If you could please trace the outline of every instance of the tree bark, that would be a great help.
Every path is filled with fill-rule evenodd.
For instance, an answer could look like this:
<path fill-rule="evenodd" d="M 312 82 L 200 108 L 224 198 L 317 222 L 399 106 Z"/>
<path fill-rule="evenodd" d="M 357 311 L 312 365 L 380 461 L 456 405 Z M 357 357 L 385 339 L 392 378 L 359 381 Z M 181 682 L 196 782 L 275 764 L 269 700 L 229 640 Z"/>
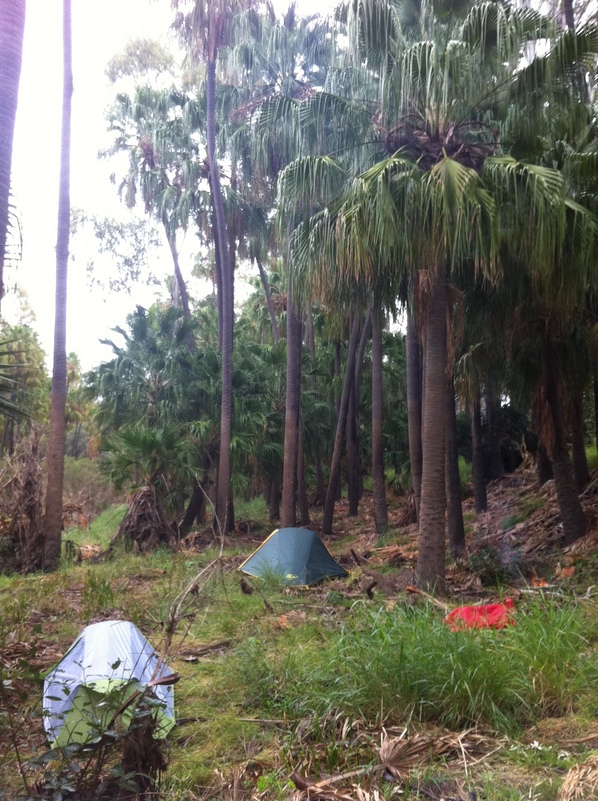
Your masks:
<path fill-rule="evenodd" d="M 298 453 L 300 425 L 301 371 L 301 340 L 302 324 L 296 308 L 289 275 L 287 290 L 287 365 L 283 475 L 281 521 L 281 528 L 294 527 L 296 523 L 297 478 Z"/>
<path fill-rule="evenodd" d="M 316 359 L 315 340 L 312 311 L 308 309 L 306 320 L 306 338 L 309 345 L 311 360 L 312 371 L 311 376 L 311 388 L 315 398 L 317 387 L 317 383 L 315 371 L 316 365 Z M 319 440 L 315 443 L 315 450 L 316 488 L 317 486 L 315 504 L 318 505 L 323 505 L 326 494 L 326 487 L 323 475 L 321 453 L 321 444 Z"/>
<path fill-rule="evenodd" d="M 473 401 L 472 416 L 472 479 L 474 494 L 474 506 L 476 514 L 481 514 L 487 510 L 486 476 L 485 471 L 481 416 L 479 388 Z"/>
<path fill-rule="evenodd" d="M 310 518 L 309 507 L 305 477 L 305 468 L 302 425 L 300 418 L 299 429 L 298 444 L 297 467 L 297 494 L 300 524 L 306 527 L 310 525 Z"/>
<path fill-rule="evenodd" d="M 229 528 L 228 516 L 230 508 L 229 504 L 231 469 L 230 447 L 232 435 L 232 417 L 233 407 L 232 384 L 232 366 L 234 319 L 234 271 L 229 249 L 222 191 L 220 181 L 219 168 L 216 157 L 215 109 L 217 51 L 209 56 L 206 67 L 206 118 L 207 148 L 215 223 L 215 243 L 218 253 L 221 272 L 222 308 L 221 357 L 222 361 L 221 374 L 221 408 L 218 480 L 216 499 L 216 515 L 217 523 L 225 533 Z"/>
<path fill-rule="evenodd" d="M 577 490 L 580 494 L 590 481 L 590 476 L 585 446 L 583 410 L 583 394 L 578 391 L 572 403 L 571 416 L 571 433 L 572 461 L 575 483 Z"/>
<path fill-rule="evenodd" d="M 580 502 L 574 481 L 573 473 L 568 453 L 555 362 L 554 347 L 549 338 L 548 332 L 544 332 L 542 347 L 542 363 L 545 394 L 550 409 L 553 431 L 552 453 L 551 454 L 556 493 L 563 527 L 565 544 L 569 545 L 586 534 L 588 527 L 588 522 Z"/>
<path fill-rule="evenodd" d="M 186 319 L 191 319 L 191 315 L 187 290 L 180 268 L 177 246 L 176 245 L 176 235 L 166 230 L 166 233 L 173 263 L 175 280 L 176 286 L 174 295 L 179 294 L 181 301 L 181 308 Z M 195 340 L 193 332 L 190 331 L 187 337 L 187 347 L 191 355 L 195 355 Z"/>
<path fill-rule="evenodd" d="M 280 476 L 278 471 L 270 478 L 269 495 L 269 501 L 268 505 L 269 509 L 269 522 L 274 522 L 280 519 Z"/>
<path fill-rule="evenodd" d="M 192 493 L 190 499 L 179 526 L 179 530 L 181 538 L 187 537 L 193 525 L 202 512 L 202 510 L 205 506 L 205 495 L 198 481 L 194 480 Z"/>
<path fill-rule="evenodd" d="M 388 529 L 388 511 L 387 506 L 384 467 L 383 424 L 383 404 L 382 371 L 383 358 L 382 347 L 382 329 L 379 309 L 374 309 L 372 313 L 372 453 L 373 507 L 376 530 L 379 535 L 383 535 Z"/>
<path fill-rule="evenodd" d="M 446 510 L 445 479 L 446 369 L 447 365 L 446 344 L 446 284 L 444 270 L 441 266 L 433 277 L 427 301 L 425 324 L 425 356 L 424 379 L 425 390 L 423 408 L 422 473 L 421 498 L 418 547 L 417 576 L 418 586 L 444 595 L 446 550 L 445 541 L 445 514 Z"/>
<path fill-rule="evenodd" d="M 67 382 L 66 329 L 67 297 L 67 279 L 70 227 L 70 149 L 71 115 L 73 85 L 72 70 L 71 0 L 63 0 L 63 76 L 62 121 L 56 261 L 55 321 L 50 423 L 50 430 L 47 453 L 47 467 L 48 473 L 44 527 L 44 545 L 43 568 L 48 571 L 56 570 L 60 563 L 63 501 L 64 463 L 65 449 Z"/>
<path fill-rule="evenodd" d="M 349 392 L 349 405 L 347 418 L 346 435 L 347 461 L 347 477 L 348 517 L 354 517 L 358 516 L 360 495 L 359 484 L 359 453 L 358 442 L 357 397 L 356 378 L 354 373 Z"/>
<path fill-rule="evenodd" d="M 417 517 L 419 521 L 420 515 L 422 464 L 422 378 L 420 352 L 420 348 L 413 318 L 409 311 L 407 317 L 406 346 L 407 392 L 409 448 L 412 479 Z"/>
<path fill-rule="evenodd" d="M 8 228 L 11 172 L 13 143 L 21 70 L 26 8 L 26 0 L 4 0 L 0 5 L 0 302 L 4 295 L 4 265 Z"/>
<path fill-rule="evenodd" d="M 371 338 L 372 324 L 372 311 L 369 307 L 364 323 L 356 358 L 355 379 L 356 405 L 357 445 L 357 462 L 358 472 L 357 476 L 358 484 L 358 501 L 360 501 L 363 494 L 363 467 L 360 454 L 359 441 L 359 418 L 361 391 L 361 387 L 363 372 L 366 347 L 368 342 Z"/>
<path fill-rule="evenodd" d="M 354 380 L 355 360 L 359 336 L 359 320 L 356 314 L 352 314 L 346 367 L 340 399 L 338 419 L 330 470 L 330 475 L 323 515 L 322 532 L 325 535 L 331 534 L 334 514 L 334 508 L 340 476 L 342 448 L 348 412 L 351 388 Z"/>
<path fill-rule="evenodd" d="M 270 318 L 272 327 L 273 336 L 275 344 L 279 344 L 280 337 L 277 319 L 271 295 L 268 279 L 266 275 L 260 258 L 256 258 L 256 262 L 258 267 L 259 273 Z"/>
<path fill-rule="evenodd" d="M 457 441 L 457 424 L 454 382 L 452 376 L 447 383 L 446 410 L 446 436 L 445 459 L 447 507 L 447 522 L 449 546 L 452 557 L 456 559 L 463 557 L 465 553 L 465 534 L 462 507 Z"/>
<path fill-rule="evenodd" d="M 486 418 L 489 450 L 490 454 L 489 477 L 492 481 L 504 477 L 504 466 L 502 456 L 500 438 L 500 425 L 498 420 L 500 404 L 496 387 L 492 381 L 488 380 L 486 384 L 485 392 L 486 408 Z"/>

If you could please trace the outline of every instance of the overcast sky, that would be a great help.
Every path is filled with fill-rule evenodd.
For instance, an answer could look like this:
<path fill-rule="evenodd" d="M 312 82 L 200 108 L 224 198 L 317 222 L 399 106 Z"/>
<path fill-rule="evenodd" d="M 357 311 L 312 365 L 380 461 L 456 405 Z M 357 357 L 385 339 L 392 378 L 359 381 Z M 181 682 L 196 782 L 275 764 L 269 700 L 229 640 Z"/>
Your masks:
<path fill-rule="evenodd" d="M 33 324 L 51 363 L 54 317 L 55 258 L 62 80 L 62 0 L 27 0 L 25 41 L 13 159 L 13 189 L 16 205 L 23 224 L 23 261 L 18 274 L 18 282 L 27 292 L 36 320 Z M 115 187 L 109 183 L 110 165 L 97 159 L 97 152 L 111 143 L 104 115 L 115 92 L 105 76 L 106 63 L 131 39 L 143 37 L 166 39 L 172 17 L 170 0 L 72 0 L 74 93 L 72 113 L 71 206 L 97 216 L 115 216 L 121 213 Z M 86 370 L 111 357 L 110 349 L 99 344 L 99 338 L 111 336 L 110 327 L 124 323 L 126 313 L 134 310 L 136 302 L 146 305 L 152 302 L 156 289 L 137 288 L 133 297 L 122 294 L 107 296 L 88 288 L 86 273 L 87 255 L 79 252 L 74 241 L 71 248 L 77 258 L 69 263 L 67 350 L 76 352 Z M 331 0 L 299 0 L 298 7 L 303 14 L 331 6 Z M 1 313 L 10 320 L 11 298 L 4 298 Z M 276 5 L 286 9 L 286 0 L 277 0 Z M 186 251 L 193 249 L 188 238 Z M 164 267 L 170 271 L 170 264 L 165 260 Z M 182 263 L 183 274 L 190 273 Z"/>
<path fill-rule="evenodd" d="M 23 260 L 17 280 L 25 288 L 37 319 L 34 325 L 51 360 L 53 329 L 55 256 L 62 79 L 62 0 L 28 0 L 24 50 L 13 158 L 13 189 L 16 205 L 23 224 Z M 104 70 L 109 58 L 121 50 L 129 39 L 145 36 L 160 38 L 168 30 L 171 14 L 169 0 L 103 0 L 99 3 L 86 0 L 73 0 L 73 67 L 74 83 L 72 129 L 71 205 L 100 216 L 119 213 L 115 187 L 108 182 L 109 166 L 97 159 L 97 152 L 109 143 L 104 115 L 115 88 L 109 86 Z M 82 257 L 69 265 L 67 350 L 77 352 L 86 370 L 109 356 L 111 351 L 98 343 L 98 338 L 110 336 L 110 327 L 123 322 L 126 312 L 133 310 L 135 302 L 150 303 L 152 294 L 132 298 L 122 295 L 105 298 L 96 289 L 92 294 L 87 286 L 85 270 L 87 259 Z M 1 309 L 10 318 L 10 299 L 6 299 Z"/>

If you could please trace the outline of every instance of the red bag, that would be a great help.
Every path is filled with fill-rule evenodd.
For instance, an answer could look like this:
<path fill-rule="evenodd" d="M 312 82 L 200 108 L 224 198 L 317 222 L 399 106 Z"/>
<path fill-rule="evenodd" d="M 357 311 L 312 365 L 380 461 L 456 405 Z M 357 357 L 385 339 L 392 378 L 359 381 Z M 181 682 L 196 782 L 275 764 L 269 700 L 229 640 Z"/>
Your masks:
<path fill-rule="evenodd" d="M 444 622 L 454 631 L 470 628 L 484 628 L 501 629 L 515 623 L 511 612 L 514 608 L 514 601 L 508 597 L 503 603 L 494 604 L 483 606 L 467 606 L 455 608 L 444 618 Z"/>

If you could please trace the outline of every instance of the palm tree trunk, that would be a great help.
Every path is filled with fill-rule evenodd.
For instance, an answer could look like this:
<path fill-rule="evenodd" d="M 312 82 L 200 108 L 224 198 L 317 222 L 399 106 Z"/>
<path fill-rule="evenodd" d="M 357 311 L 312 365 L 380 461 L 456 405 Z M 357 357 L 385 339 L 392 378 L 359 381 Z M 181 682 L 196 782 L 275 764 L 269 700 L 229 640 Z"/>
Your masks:
<path fill-rule="evenodd" d="M 454 381 L 451 376 L 447 383 L 446 414 L 446 442 L 445 455 L 447 510 L 447 522 L 449 546 L 451 554 L 455 559 L 461 558 L 465 552 L 465 534 L 462 508 L 457 441 L 457 424 Z"/>
<path fill-rule="evenodd" d="M 420 350 L 416 329 L 412 315 L 408 311 L 407 318 L 406 346 L 407 390 L 408 431 L 409 437 L 409 448 L 414 495 L 418 521 L 420 514 L 422 463 L 422 378 Z"/>
<path fill-rule="evenodd" d="M 316 362 L 315 336 L 314 331 L 312 310 L 308 309 L 306 320 L 306 340 L 308 344 L 310 352 L 312 369 L 311 374 L 311 389 L 315 398 L 317 387 L 317 381 L 315 372 Z M 319 440 L 315 443 L 315 452 L 314 456 L 316 473 L 316 494 L 315 505 L 323 505 L 326 493 L 326 488 L 323 475 L 321 453 L 321 444 Z"/>
<path fill-rule="evenodd" d="M 349 392 L 349 405 L 347 418 L 346 435 L 347 461 L 348 505 L 348 517 L 354 517 L 358 516 L 359 506 L 359 458 L 358 441 L 357 398 L 356 379 L 354 373 Z"/>
<path fill-rule="evenodd" d="M 206 122 L 208 158 L 215 222 L 215 243 L 218 253 L 221 272 L 222 304 L 222 329 L 221 352 L 222 361 L 221 384 L 221 408 L 218 483 L 216 499 L 216 518 L 223 531 L 228 531 L 229 525 L 228 521 L 230 492 L 231 464 L 230 446 L 232 435 L 232 416 L 233 410 L 232 377 L 233 335 L 234 325 L 234 272 L 229 250 L 222 192 L 220 183 L 219 168 L 216 157 L 215 112 L 216 77 L 216 56 L 212 55 L 207 61 L 206 70 Z"/>
<path fill-rule="evenodd" d="M 418 549 L 417 574 L 418 585 L 422 588 L 443 594 L 445 590 L 445 514 L 446 510 L 445 477 L 446 368 L 447 364 L 446 343 L 446 283 L 443 268 L 439 268 L 433 278 L 427 301 L 425 325 L 426 342 L 424 376 L 425 389 L 422 420 L 423 433 L 422 444 L 422 481 Z"/>
<path fill-rule="evenodd" d="M 271 321 L 273 336 L 275 344 L 279 344 L 280 337 L 276 315 L 271 295 L 269 284 L 260 258 L 258 257 L 256 260 L 268 310 Z"/>
<path fill-rule="evenodd" d="M 63 0 L 63 80 L 61 150 L 56 258 L 56 282 L 54 347 L 51 397 L 50 430 L 47 453 L 47 484 L 44 526 L 44 545 L 43 568 L 48 571 L 57 570 L 60 561 L 61 545 L 66 419 L 65 414 L 67 394 L 66 320 L 67 304 L 67 274 L 69 251 L 70 219 L 70 141 L 72 94 L 73 89 L 72 70 L 71 0 Z"/>
<path fill-rule="evenodd" d="M 472 478 L 474 494 L 474 506 L 476 514 L 481 514 L 487 510 L 487 501 L 485 467 L 484 458 L 479 389 L 476 389 L 476 393 L 472 405 Z"/>
<path fill-rule="evenodd" d="M 269 509 L 269 520 L 271 523 L 280 519 L 280 475 L 278 471 L 270 478 L 269 493 L 269 501 L 268 505 Z"/>
<path fill-rule="evenodd" d="M 281 527 L 294 527 L 296 523 L 297 478 L 298 453 L 300 425 L 301 371 L 301 342 L 302 324 L 296 308 L 289 275 L 287 293 L 287 368 L 286 391 L 283 477 L 281 519 Z"/>
<path fill-rule="evenodd" d="M 339 413 L 330 470 L 330 475 L 323 515 L 322 532 L 325 535 L 331 534 L 337 490 L 340 476 L 342 449 L 349 406 L 350 393 L 354 378 L 355 360 L 359 337 L 359 317 L 353 313 L 351 323 L 346 367 L 339 407 Z"/>
<path fill-rule="evenodd" d="M 26 7 L 26 0 L 6 0 L 0 4 L 0 302 L 4 295 L 4 264 L 8 225 L 12 153 L 21 69 Z"/>
<path fill-rule="evenodd" d="M 372 322 L 372 469 L 373 491 L 373 508 L 376 530 L 379 535 L 384 534 L 388 527 L 388 513 L 386 495 L 384 467 L 383 424 L 383 403 L 382 370 L 383 357 L 382 348 L 382 329 L 379 309 L 374 309 L 371 316 Z"/>
<path fill-rule="evenodd" d="M 488 379 L 485 390 L 486 410 L 486 418 L 490 458 L 489 471 L 489 477 L 492 481 L 504 477 L 504 466 L 502 456 L 500 438 L 500 427 L 498 418 L 499 402 L 498 395 L 496 387 L 492 381 Z"/>
<path fill-rule="evenodd" d="M 305 477 L 305 466 L 302 427 L 300 419 L 299 428 L 297 466 L 297 494 L 300 522 L 301 526 L 310 526 L 310 518 L 309 507 Z"/>
<path fill-rule="evenodd" d="M 542 347 L 542 366 L 545 395 L 550 409 L 553 428 L 552 462 L 557 499 L 562 520 L 565 544 L 569 545 L 586 534 L 588 527 L 588 522 L 580 502 L 574 481 L 573 473 L 568 453 L 556 372 L 554 348 L 546 331 L 544 332 Z"/>
<path fill-rule="evenodd" d="M 340 378 L 341 372 L 341 342 L 337 341 L 335 344 L 335 356 L 333 376 L 336 379 Z M 339 502 L 342 498 L 341 473 L 339 469 L 338 478 L 336 479 L 335 498 Z M 335 396 L 335 409 L 338 422 L 340 412 L 341 395 L 338 389 L 338 381 Z M 334 439 L 330 444 L 330 462 L 331 462 L 334 449 Z"/>
<path fill-rule="evenodd" d="M 590 481 L 590 476 L 585 446 L 583 410 L 583 394 L 577 391 L 574 400 L 573 398 L 571 413 L 571 439 L 572 461 L 575 483 L 578 492 L 581 493 Z"/>
<path fill-rule="evenodd" d="M 363 493 L 363 472 L 359 446 L 359 415 L 361 391 L 361 387 L 363 372 L 366 346 L 371 337 L 372 325 L 372 312 L 370 307 L 366 315 L 356 358 L 355 379 L 355 387 L 357 408 L 356 409 L 357 441 L 358 488 L 358 500 L 361 500 Z"/>
<path fill-rule="evenodd" d="M 362 488 L 361 465 L 359 450 L 359 408 L 360 388 L 363 371 L 363 364 L 367 342 L 370 336 L 371 320 L 371 314 L 369 310 L 362 327 L 359 345 L 357 350 L 353 384 L 350 395 L 347 426 L 347 461 L 348 483 L 348 501 L 349 507 L 348 516 L 353 517 L 358 515 Z"/>
<path fill-rule="evenodd" d="M 174 294 L 180 296 L 182 310 L 186 319 L 190 319 L 191 317 L 188 295 L 185 282 L 181 273 L 175 234 L 166 230 L 167 237 L 173 263 L 175 280 L 175 290 Z M 195 355 L 195 341 L 193 332 L 189 332 L 187 336 L 187 344 L 190 355 Z"/>
<path fill-rule="evenodd" d="M 205 506 L 205 492 L 198 481 L 194 478 L 192 493 L 190 499 L 179 527 L 180 536 L 183 538 L 187 536 L 191 530 L 194 523 L 200 517 Z"/>

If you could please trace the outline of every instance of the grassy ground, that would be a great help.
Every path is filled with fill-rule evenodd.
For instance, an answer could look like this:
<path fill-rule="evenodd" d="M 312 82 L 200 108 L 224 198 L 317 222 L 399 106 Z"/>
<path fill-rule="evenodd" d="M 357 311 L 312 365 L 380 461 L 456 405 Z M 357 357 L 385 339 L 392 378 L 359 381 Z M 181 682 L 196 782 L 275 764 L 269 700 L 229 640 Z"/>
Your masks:
<path fill-rule="evenodd" d="M 501 631 L 451 632 L 442 621 L 443 611 L 425 602 L 417 604 L 400 588 L 413 535 L 393 529 L 384 540 L 387 555 L 395 548 L 404 555 L 396 561 L 379 559 L 367 509 L 358 520 L 348 522 L 339 508 L 339 534 L 328 543 L 336 557 L 351 560 L 351 548 L 364 558 L 350 565 L 350 578 L 304 590 L 285 588 L 273 577 L 261 582 L 247 578 L 242 588 L 237 566 L 269 532 L 262 504 L 236 510 L 248 530 L 227 542 L 221 557 L 217 543 L 142 556 L 121 551 L 108 561 L 64 562 L 62 569 L 53 575 L 0 578 L 0 665 L 3 686 L 0 701 L 0 797 L 36 796 L 36 783 L 48 766 L 57 774 L 58 762 L 51 753 L 47 766 L 28 766 L 29 759 L 46 751 L 40 713 L 42 674 L 56 662 L 85 624 L 114 617 L 132 620 L 159 651 L 167 644 L 165 633 L 184 588 L 197 579 L 178 612 L 176 632 L 166 654 L 170 665 L 181 677 L 175 689 L 178 723 L 168 742 L 169 768 L 161 780 L 165 799 L 255 798 L 270 801 L 302 796 L 330 801 L 389 801 L 394 796 L 456 799 L 471 791 L 486 800 L 555 799 L 568 771 L 591 756 L 598 745 L 598 605 L 587 588 L 598 581 L 598 564 L 591 554 L 579 564 L 576 575 L 554 588 L 533 593 L 498 585 L 469 597 L 475 601 L 514 592 L 518 600 L 515 625 Z M 106 545 L 125 512 L 121 506 L 103 514 L 89 530 L 67 532 L 80 545 Z M 509 514 L 517 518 L 538 511 L 525 497 Z M 62 797 L 73 765 L 64 764 Z M 374 574 L 379 582 L 368 594 L 363 590 Z M 465 581 L 476 577 L 459 567 Z M 309 782 L 322 782 L 320 787 L 307 790 Z"/>

